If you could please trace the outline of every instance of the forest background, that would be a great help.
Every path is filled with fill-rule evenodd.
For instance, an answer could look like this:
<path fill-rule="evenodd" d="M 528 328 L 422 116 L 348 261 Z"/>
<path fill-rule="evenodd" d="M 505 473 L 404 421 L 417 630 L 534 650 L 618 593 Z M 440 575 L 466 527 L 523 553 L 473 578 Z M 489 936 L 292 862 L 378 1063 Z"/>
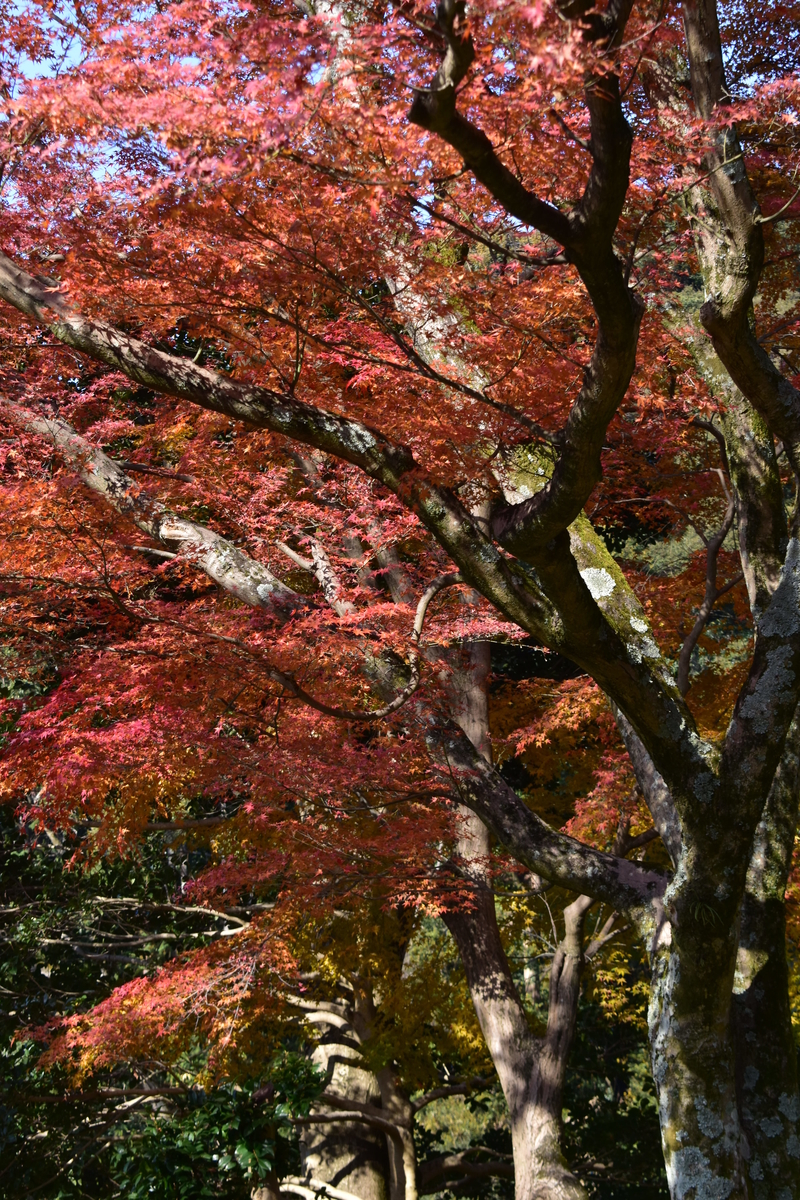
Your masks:
<path fill-rule="evenodd" d="M 421 1194 L 538 1198 L 792 1197 L 800 1168 L 795 1038 L 798 1016 L 797 695 L 795 563 L 798 395 L 797 11 L 790 5 L 460 5 L 184 4 L 3 5 L 0 282 L 2 523 L 3 1073 L 1 1192 L 10 1196 L 307 1196 L 410 1200 Z"/>

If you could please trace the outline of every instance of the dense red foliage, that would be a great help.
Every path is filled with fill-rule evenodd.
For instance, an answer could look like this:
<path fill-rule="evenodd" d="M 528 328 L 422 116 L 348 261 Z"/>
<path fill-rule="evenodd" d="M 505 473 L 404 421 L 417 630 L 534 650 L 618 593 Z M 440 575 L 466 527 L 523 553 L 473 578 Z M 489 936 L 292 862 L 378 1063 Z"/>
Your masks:
<path fill-rule="evenodd" d="M 280 671 L 326 705 L 366 713 L 379 705 L 369 664 L 382 654 L 408 661 L 416 599 L 449 564 L 410 509 L 355 467 L 142 387 L 80 355 L 6 305 L 0 312 L 0 382 L 8 402 L 55 414 L 128 468 L 139 489 L 260 560 L 299 594 L 293 612 L 249 609 L 200 572 L 191 553 L 158 559 L 149 540 L 87 487 L 49 440 L 10 423 L 1 446 L 4 660 L 11 674 L 41 685 L 41 697 L 1 702 L 12 729 L 2 763 L 2 793 L 32 820 L 73 830 L 78 854 L 132 853 L 148 824 L 215 816 L 212 866 L 187 889 L 197 903 L 240 892 L 277 903 L 251 930 L 111 999 L 77 1038 L 88 1063 L 143 1043 L 197 1005 L 221 1039 L 256 976 L 262 1016 L 297 966 L 293 942 L 309 911 L 321 923 L 340 905 L 435 906 L 462 901 L 450 867 L 456 790 L 426 749 L 418 701 L 441 714 L 449 668 L 431 649 L 467 639 L 514 640 L 520 634 L 464 586 L 439 595 L 425 623 L 423 680 L 414 702 L 380 722 L 335 719 L 297 699 L 275 674 Z M 551 242 L 507 217 L 445 144 L 406 120 L 413 89 L 427 86 L 442 53 L 427 5 L 363 6 L 358 21 L 341 20 L 335 5 L 189 1 L 166 5 L 4 6 L 1 242 L 6 252 L 74 306 L 177 355 L 369 424 L 412 450 L 422 472 L 454 488 L 468 506 L 499 490 L 494 466 L 510 446 L 560 430 L 584 376 L 594 336 L 594 316 L 575 272 Z M 605 438 L 604 477 L 587 510 L 608 535 L 667 655 L 676 657 L 702 592 L 706 558 L 690 527 L 715 530 L 725 510 L 717 443 L 692 418 L 713 416 L 717 401 L 696 363 L 691 288 L 700 289 L 682 198 L 700 171 L 708 131 L 685 107 L 659 94 L 657 64 L 680 52 L 680 20 L 670 4 L 637 6 L 617 55 L 634 143 L 630 188 L 617 235 L 618 250 L 647 306 L 633 383 Z M 521 179 L 534 179 L 543 199 L 566 209 L 586 184 L 588 120 L 580 91 L 592 49 L 550 3 L 470 6 L 477 58 L 459 97 Z M 639 819 L 629 768 L 601 692 L 587 679 L 498 686 L 491 705 L 497 753 L 522 756 L 534 776 L 528 800 L 579 838 L 608 847 L 622 810 Z M 794 42 L 779 46 L 754 12 L 731 8 L 741 100 L 729 110 L 746 138 L 748 167 L 764 213 L 784 216 L 766 226 L 768 265 L 755 318 L 762 343 L 796 369 L 798 298 L 788 219 L 799 214 L 788 172 L 797 158 L 798 79 L 790 71 Z M 701 640 L 705 666 L 689 699 L 705 734 L 723 733 L 747 649 L 747 603 L 741 584 L 728 593 L 728 626 Z M 296 560 L 327 556 L 333 586 Z M 407 594 L 392 593 L 390 550 L 399 557 Z M 737 556 L 723 549 L 719 581 L 736 577 Z M 567 763 L 572 780 L 553 802 L 554 779 Z M 652 549 L 668 545 L 673 558 L 654 567 Z"/>

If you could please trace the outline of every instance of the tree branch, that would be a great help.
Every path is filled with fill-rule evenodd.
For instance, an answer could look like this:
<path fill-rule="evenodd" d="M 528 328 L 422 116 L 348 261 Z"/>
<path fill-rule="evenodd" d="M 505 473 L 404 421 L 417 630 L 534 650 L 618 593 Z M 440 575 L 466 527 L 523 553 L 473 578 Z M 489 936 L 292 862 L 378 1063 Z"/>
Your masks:
<path fill-rule="evenodd" d="M 458 1179 L 471 1180 L 497 1178 L 495 1177 L 514 1179 L 514 1167 L 512 1162 L 495 1159 L 475 1161 L 473 1155 L 477 1152 L 473 1147 L 463 1151 L 442 1155 L 420 1164 L 418 1168 L 418 1181 L 419 1195 L 428 1195 L 441 1190 L 446 1180 Z"/>
<path fill-rule="evenodd" d="M 224 538 L 211 530 L 179 516 L 141 490 L 108 455 L 82 437 L 68 424 L 57 416 L 47 416 L 0 399 L 0 415 L 16 426 L 47 439 L 77 471 L 84 483 L 105 500 L 118 512 L 155 540 L 173 546 L 226 591 L 250 606 L 284 616 L 308 604 L 306 600 L 284 584 L 263 565 L 245 554 Z"/>
<path fill-rule="evenodd" d="M 716 601 L 733 586 L 736 580 L 731 581 L 721 589 L 717 587 L 717 567 L 719 552 L 732 526 L 735 514 L 735 504 L 733 494 L 728 491 L 726 511 L 721 525 L 717 533 L 704 539 L 706 550 L 706 580 L 704 596 L 692 629 L 684 640 L 679 655 L 677 677 L 678 688 L 684 697 L 690 688 L 689 675 L 692 652 L 711 616 Z M 723 486 L 728 490 L 721 472 Z M 744 578 L 740 573 L 738 579 Z"/>
<path fill-rule="evenodd" d="M 701 320 L 734 383 L 767 423 L 773 435 L 783 442 L 795 474 L 800 473 L 800 391 L 783 375 L 757 339 L 750 321 L 751 306 L 760 280 L 764 259 L 763 219 L 747 173 L 737 129 L 724 118 L 732 100 L 726 80 L 716 0 L 689 0 L 683 8 L 692 90 L 698 115 L 710 124 L 715 138 L 704 162 L 709 171 L 708 185 L 715 201 L 709 213 L 699 187 L 693 190 L 692 207 L 694 216 L 707 224 L 707 231 L 697 222 L 697 242 L 706 283 L 706 300 L 700 311 Z"/>
<path fill-rule="evenodd" d="M 298 1127 L 322 1124 L 340 1124 L 346 1121 L 353 1121 L 363 1123 L 380 1130 L 402 1147 L 402 1134 L 396 1125 L 385 1118 L 367 1114 L 361 1112 L 351 1107 L 333 1115 L 329 1114 L 321 1114 L 292 1118 L 292 1123 Z"/>
<path fill-rule="evenodd" d="M 642 791 L 656 829 L 669 854 L 673 866 L 677 866 L 681 855 L 682 837 L 679 819 L 669 787 L 657 770 L 645 746 L 620 708 L 612 702 L 611 707 L 630 758 L 637 781 Z"/>
<path fill-rule="evenodd" d="M 525 224 L 536 228 L 562 245 L 566 245 L 571 234 L 568 219 L 553 206 L 542 201 L 527 189 L 499 159 L 485 134 L 456 112 L 456 89 L 465 77 L 474 59 L 475 53 L 465 14 L 465 0 L 443 0 L 437 11 L 438 25 L 445 37 L 447 49 L 430 87 L 417 92 L 409 113 L 411 122 L 438 134 L 460 154 L 467 165 L 507 211 Z"/>
<path fill-rule="evenodd" d="M 627 613 L 627 591 L 622 595 L 625 627 L 629 617 L 637 623 L 622 636 L 606 614 L 606 600 L 595 602 L 567 546 L 560 539 L 538 565 L 536 575 L 506 558 L 485 534 L 480 523 L 451 492 L 430 482 L 418 468 L 408 451 L 357 422 L 341 418 L 266 389 L 238 383 L 183 359 L 171 357 L 101 322 L 88 321 L 69 309 L 63 296 L 47 289 L 0 255 L 0 295 L 48 326 L 57 337 L 125 373 L 143 384 L 299 440 L 355 464 L 394 491 L 405 506 L 416 513 L 457 566 L 464 581 L 474 587 L 507 618 L 542 642 L 584 666 L 634 717 L 662 771 L 690 775 L 696 770 L 707 771 L 708 750 L 693 731 L 691 716 L 658 661 L 652 661 L 652 640 L 640 637 L 641 607 L 631 600 L 636 617 Z M 337 717 L 375 719 L 375 714 L 348 714 L 317 703 L 286 675 L 275 671 L 272 677 L 297 698 Z M 570 532 L 574 549 L 587 544 L 588 535 Z M 588 561 L 602 553 L 595 535 Z M 616 579 L 617 566 L 605 552 Z M 609 612 L 620 608 L 614 595 Z"/>
<path fill-rule="evenodd" d="M 436 1100 L 452 1096 L 472 1094 L 471 1092 L 485 1088 L 493 1082 L 491 1077 L 476 1076 L 460 1084 L 438 1087 L 411 1102 L 412 1111 L 416 1113 Z"/>
<path fill-rule="evenodd" d="M 537 874 L 572 891 L 605 901 L 618 910 L 642 909 L 663 893 L 669 879 L 662 873 L 634 862 L 595 850 L 553 830 L 524 804 L 494 767 L 481 756 L 455 722 L 445 721 L 428 728 L 427 735 L 432 757 L 443 765 L 449 777 L 449 787 L 471 811 L 475 813 L 517 859 Z"/>
<path fill-rule="evenodd" d="M 560 455 L 547 485 L 533 497 L 519 505 L 494 513 L 493 536 L 512 552 L 537 566 L 549 543 L 577 517 L 601 476 L 601 453 L 607 426 L 625 395 L 633 370 L 643 305 L 627 285 L 611 242 L 628 188 L 632 134 L 623 113 L 617 75 L 588 78 L 585 97 L 591 120 L 593 163 L 583 196 L 569 218 L 536 197 L 503 165 L 485 134 L 456 111 L 456 89 L 475 57 L 463 0 L 447 0 L 438 7 L 438 21 L 448 48 L 429 90 L 417 93 L 408 119 L 440 136 L 462 155 L 467 166 L 512 216 L 536 228 L 565 247 L 590 294 L 598 319 L 598 334 L 590 364 L 585 368 L 583 385 L 571 409 L 564 431 L 551 440 L 560 446 Z M 610 45 L 624 28 L 632 1 L 627 0 L 610 17 L 587 20 L 586 41 Z M 585 5 L 577 15 L 586 16 Z"/>

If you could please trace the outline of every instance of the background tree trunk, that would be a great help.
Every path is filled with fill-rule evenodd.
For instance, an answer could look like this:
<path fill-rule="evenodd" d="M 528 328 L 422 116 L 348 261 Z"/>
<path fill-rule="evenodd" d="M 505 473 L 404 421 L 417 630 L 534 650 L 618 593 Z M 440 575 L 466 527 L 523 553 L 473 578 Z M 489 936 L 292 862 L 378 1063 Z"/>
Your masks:
<path fill-rule="evenodd" d="M 329 1124 L 303 1126 L 300 1137 L 302 1166 L 305 1173 L 315 1178 L 358 1196 L 360 1200 L 390 1200 L 387 1186 L 388 1168 L 385 1136 L 364 1122 L 342 1120 Z M 354 1037 L 324 1020 L 324 1014 L 320 1014 L 324 1034 L 312 1057 L 315 1064 L 329 1075 L 329 1091 L 362 1104 L 380 1105 L 380 1089 L 376 1077 L 362 1066 L 360 1049 Z M 321 1103 L 312 1109 L 312 1115 L 329 1114 L 334 1112 Z"/>
<path fill-rule="evenodd" d="M 274 1174 L 251 1191 L 251 1200 L 281 1200 L 281 1196 L 278 1178 Z"/>
<path fill-rule="evenodd" d="M 458 947 L 478 1019 L 499 1077 L 509 1111 L 515 1172 L 515 1200 L 588 1200 L 584 1187 L 567 1166 L 561 1150 L 561 1108 L 566 1065 L 574 1034 L 583 962 L 580 946 L 583 918 L 588 902 L 572 925 L 570 945 L 558 949 L 551 971 L 550 1011 L 546 1038 L 538 1040 L 532 1032 L 510 970 L 499 932 L 489 870 L 490 840 L 487 828 L 475 815 L 464 808 L 458 850 L 475 887 L 472 907 L 445 915 L 445 921 Z M 479 642 L 449 659 L 453 670 L 448 682 L 453 716 L 482 756 L 492 761 L 488 714 L 489 645 Z"/>

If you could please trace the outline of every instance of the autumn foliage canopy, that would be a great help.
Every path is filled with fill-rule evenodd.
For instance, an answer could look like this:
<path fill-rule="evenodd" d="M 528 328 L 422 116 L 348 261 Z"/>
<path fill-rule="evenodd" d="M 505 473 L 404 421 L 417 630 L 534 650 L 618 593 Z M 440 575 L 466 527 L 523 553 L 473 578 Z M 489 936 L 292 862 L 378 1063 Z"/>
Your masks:
<path fill-rule="evenodd" d="M 427 917 L 470 910 L 476 869 L 514 890 L 533 875 L 626 912 L 651 956 L 685 954 L 684 980 L 716 954 L 707 989 L 673 1002 L 708 1050 L 669 1058 L 712 1093 L 726 1129 L 746 1120 L 704 1075 L 707 1062 L 732 1053 L 714 979 L 732 977 L 750 850 L 797 705 L 797 628 L 769 606 L 791 575 L 791 500 L 800 461 L 797 15 L 792 5 L 611 3 L 348 4 L 225 0 L 78 4 L 2 5 L 0 168 L 0 485 L 3 672 L 19 684 L 3 692 L 0 791 L 30 839 L 56 830 L 78 872 L 107 857 L 133 858 L 153 831 L 204 849 L 175 902 L 217 911 L 249 905 L 248 924 L 127 983 L 90 1010 L 60 1016 L 45 1032 L 46 1062 L 66 1065 L 77 1083 L 153 1044 L 177 1058 L 202 1028 L 217 1077 L 271 1054 L 292 1022 L 296 998 L 343 975 L 394 980 L 384 1033 L 434 985 L 402 972 L 385 947 Z M 661 1099 L 662 1130 L 681 1120 L 727 1197 L 749 1197 L 736 1134 L 723 1146 L 684 1111 L 703 1111 L 669 1075 Z M 486 688 L 491 745 L 477 748 L 456 696 L 460 653 L 491 646 Z M 464 866 L 465 810 L 478 815 L 493 834 L 492 861 Z M 402 1066 L 409 1089 L 431 1086 L 437 1065 L 416 1050 Z M 634 837 L 653 826 L 661 837 L 626 861 L 613 849 L 621 826 Z M 673 799 L 672 818 L 651 797 L 631 737 Z M 683 1198 L 680 1144 L 664 1133 L 669 1182 Z M 699 75 L 705 37 L 724 46 L 724 71 Z M 657 904 L 674 924 L 673 942 L 653 940 Z M 483 1068 L 465 1015 L 458 1052 Z"/>

